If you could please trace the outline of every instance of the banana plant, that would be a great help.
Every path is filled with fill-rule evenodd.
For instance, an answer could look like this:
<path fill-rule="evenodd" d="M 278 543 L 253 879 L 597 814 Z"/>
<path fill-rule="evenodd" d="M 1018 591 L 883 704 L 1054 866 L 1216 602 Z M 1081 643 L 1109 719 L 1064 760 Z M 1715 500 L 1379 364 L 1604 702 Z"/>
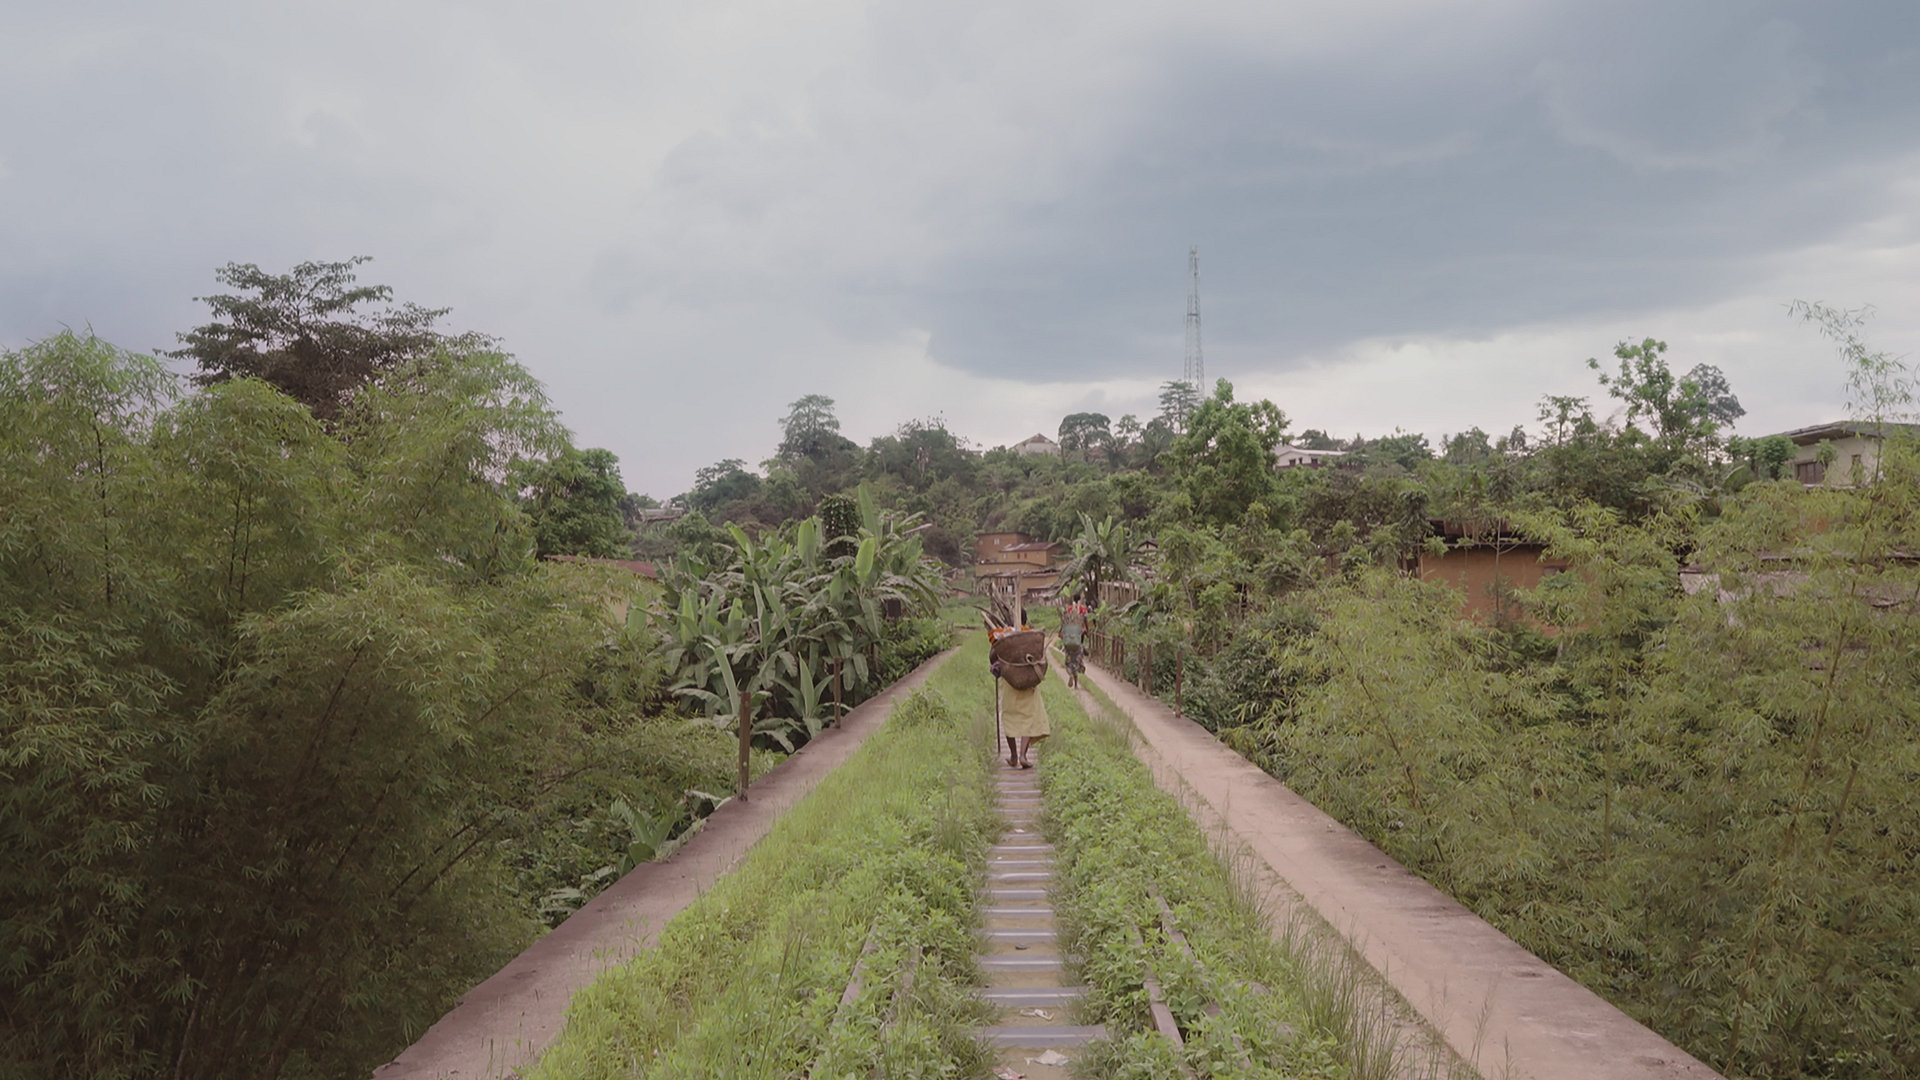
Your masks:
<path fill-rule="evenodd" d="M 842 694 L 870 684 L 876 676 L 869 655 L 886 634 L 885 606 L 892 600 L 913 611 L 930 611 L 937 605 L 943 578 L 911 532 L 919 525 L 918 515 L 898 516 L 879 512 L 864 489 L 860 501 L 862 529 L 856 544 L 825 544 L 819 519 L 810 518 L 780 532 L 756 538 L 730 525 L 732 551 L 724 566 L 713 567 L 686 556 L 676 560 L 668 572 L 655 616 L 666 637 L 665 661 L 678 675 L 673 688 L 718 723 L 731 722 L 743 693 L 749 694 L 758 734 L 789 751 L 814 736 L 832 719 L 822 712 L 838 672 Z"/>

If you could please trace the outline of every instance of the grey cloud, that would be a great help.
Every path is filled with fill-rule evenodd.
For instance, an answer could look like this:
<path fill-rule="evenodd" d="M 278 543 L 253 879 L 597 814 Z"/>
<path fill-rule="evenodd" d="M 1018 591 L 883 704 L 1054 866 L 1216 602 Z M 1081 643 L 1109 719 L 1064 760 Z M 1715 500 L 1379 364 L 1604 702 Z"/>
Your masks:
<path fill-rule="evenodd" d="M 966 286 L 926 294 L 937 357 L 962 368 L 989 370 L 1016 353 L 1046 357 L 1054 375 L 1168 370 L 1184 292 L 1173 276 L 1190 241 L 1202 246 L 1209 340 L 1220 370 L 1257 359 L 1261 366 L 1365 336 L 1419 333 L 1479 334 L 1517 323 L 1711 301 L 1751 283 L 1757 257 L 1806 244 L 1886 210 L 1892 163 L 1915 146 L 1919 79 L 1912 7 L 1885 3 L 1842 22 L 1824 5 L 1606 5 L 1575 11 L 1487 52 L 1405 73 L 1400 55 L 1276 65 L 1240 46 L 1216 42 L 1170 60 L 1148 111 L 1072 198 L 1036 209 L 1001 230 L 1013 241 L 942 267 L 936 277 Z"/>
<path fill-rule="evenodd" d="M 1767 261 L 1886 213 L 1901 159 L 1920 144 L 1920 7 L 1910 0 L 1367 5 L 907 2 L 831 6 L 574 4 L 431 7 L 345 0 L 321 9 L 235 3 L 14 5 L 0 11 L 0 38 L 19 43 L 0 75 L 0 346 L 88 322 L 123 345 L 153 349 L 201 318 L 215 265 L 375 255 L 368 277 L 428 305 L 452 304 L 457 324 L 499 334 L 549 383 L 586 440 L 621 452 L 636 485 L 681 487 L 714 434 L 677 419 L 711 373 L 764 435 L 785 399 L 829 386 L 836 355 L 872 356 L 928 333 L 937 361 L 967 371 L 1063 382 L 1178 371 L 1188 244 L 1202 246 L 1210 371 L 1272 370 L 1373 335 L 1480 335 L 1516 326 L 1706 304 L 1750 288 Z"/>

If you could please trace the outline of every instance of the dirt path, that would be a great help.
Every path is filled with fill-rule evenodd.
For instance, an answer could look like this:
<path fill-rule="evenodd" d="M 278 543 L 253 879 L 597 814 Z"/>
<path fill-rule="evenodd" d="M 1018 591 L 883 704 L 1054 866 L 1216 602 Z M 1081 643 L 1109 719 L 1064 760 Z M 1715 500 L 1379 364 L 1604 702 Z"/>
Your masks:
<path fill-rule="evenodd" d="M 1524 1080 L 1716 1080 L 1718 1074 L 1525 949 L 1219 742 L 1208 731 L 1091 664 L 1085 677 L 1117 704 L 1136 729 L 1135 749 L 1161 788 L 1182 801 L 1205 831 L 1249 858 L 1255 879 L 1274 883 L 1269 899 L 1276 934 L 1285 931 L 1288 921 L 1308 912 L 1342 937 L 1459 1055 L 1486 1076 Z"/>
<path fill-rule="evenodd" d="M 668 859 L 635 868 L 491 977 L 471 990 L 415 1043 L 374 1073 L 375 1080 L 502 1080 L 533 1060 L 559 1035 L 571 997 L 605 970 L 654 945 L 663 926 L 732 869 L 790 807 L 845 761 L 884 720 L 895 703 L 924 683 L 933 670 L 957 651 L 950 649 L 931 659 L 844 718 L 751 785 L 748 801 L 730 800 L 709 818 L 698 833 Z"/>

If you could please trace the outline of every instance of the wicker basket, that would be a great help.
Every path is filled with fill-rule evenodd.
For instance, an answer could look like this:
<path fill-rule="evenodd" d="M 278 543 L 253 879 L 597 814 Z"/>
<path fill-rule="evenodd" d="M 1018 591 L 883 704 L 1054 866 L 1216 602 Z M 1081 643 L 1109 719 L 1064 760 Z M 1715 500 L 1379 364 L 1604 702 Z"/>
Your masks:
<path fill-rule="evenodd" d="M 1000 676 L 1014 689 L 1025 691 L 1038 686 L 1045 678 L 1047 671 L 1047 658 L 1044 632 L 1037 630 L 1023 630 L 1002 635 L 993 641 L 991 651 L 993 661 L 998 663 Z"/>

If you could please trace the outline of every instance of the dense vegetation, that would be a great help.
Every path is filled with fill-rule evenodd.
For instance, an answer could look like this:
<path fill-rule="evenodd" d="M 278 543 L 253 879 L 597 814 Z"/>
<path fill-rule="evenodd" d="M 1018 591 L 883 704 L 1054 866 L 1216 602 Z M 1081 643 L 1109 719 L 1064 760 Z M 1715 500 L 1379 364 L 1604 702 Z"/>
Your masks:
<path fill-rule="evenodd" d="M 177 398 L 157 363 L 66 333 L 0 360 L 0 687 L 4 685 L 4 831 L 10 869 L 0 880 L 5 1072 L 26 1076 L 335 1074 L 425 1027 L 451 997 L 523 945 L 538 930 L 514 872 L 517 844 L 578 803 L 644 805 L 726 782 L 725 744 L 676 720 L 671 735 L 643 714 L 662 677 L 651 649 L 607 612 L 609 599 L 632 597 L 631 575 L 537 563 L 514 501 L 493 481 L 512 459 L 563 439 L 533 381 L 498 354 L 442 354 L 358 395 L 331 435 L 307 409 L 255 379 L 232 380 Z"/>
<path fill-rule="evenodd" d="M 1416 1047 L 1400 1047 L 1342 992 L 1338 969 L 1310 951 L 1275 940 L 1266 912 L 1241 892 L 1182 806 L 1157 788 L 1128 745 L 1124 718 L 1110 705 L 1088 698 L 1108 715 L 1093 720 L 1056 678 L 1044 690 L 1056 730 L 1040 760 L 1040 775 L 1048 802 L 1048 835 L 1058 848 L 1058 907 L 1065 925 L 1063 947 L 1083 957 L 1082 975 L 1090 996 L 1079 1008 L 1087 1021 L 1105 1023 L 1113 1037 L 1090 1054 L 1086 1075 L 1121 1080 L 1190 1074 L 1210 1078 L 1338 1077 L 1359 1080 L 1411 1075 Z M 1186 1041 L 1184 1055 L 1154 1031 L 1142 982 L 1149 973 L 1156 977 Z M 1164 931 L 1160 901 L 1185 945 Z"/>
<path fill-rule="evenodd" d="M 354 282 L 356 262 L 304 264 L 285 276 L 230 265 L 210 323 L 180 335 L 194 385 L 89 335 L 61 334 L 0 358 L 0 832 L 11 873 L 0 878 L 0 1071 L 23 1076 L 347 1076 L 393 1052 L 475 980 L 637 861 L 656 856 L 732 790 L 732 718 L 746 696 L 761 769 L 851 705 L 940 648 L 936 557 L 961 566 L 979 530 L 1006 527 L 1069 543 L 1073 587 L 1131 582 L 1139 599 L 1099 615 L 1098 630 L 1127 642 L 1131 676 L 1150 645 L 1157 691 L 1181 687 L 1192 715 L 1524 942 L 1731 1075 L 1861 1077 L 1920 1071 L 1912 790 L 1920 584 L 1920 453 L 1894 425 L 1879 465 L 1851 488 L 1808 490 L 1782 478 L 1790 443 L 1726 437 L 1740 404 L 1714 368 L 1673 373 L 1661 342 L 1622 343 L 1599 373 L 1615 417 L 1583 398 L 1544 398 L 1533 429 L 1343 439 L 1291 427 L 1275 405 L 1170 383 L 1155 418 L 1065 417 L 1057 457 L 975 449 L 938 421 L 912 421 L 862 447 L 841 435 L 830 399 L 802 398 L 783 421 L 780 451 L 757 472 L 730 458 L 700 472 L 680 520 L 650 524 L 607 451 L 573 447 L 533 379 L 485 336 L 438 330 L 443 315 Z M 1462 622 L 1458 594 L 1410 579 L 1400 567 L 1425 549 L 1541 541 L 1574 566 L 1529 594 L 1507 589 L 1486 623 Z M 1863 314 L 1796 306 L 1840 345 L 1858 421 L 1911 419 L 1910 373 L 1860 339 Z M 1280 439 L 1345 453 L 1340 468 L 1273 470 Z M 657 559 L 657 585 L 619 567 L 546 561 L 545 555 Z M 1677 581 L 1687 564 L 1715 577 L 1691 595 Z"/>
<path fill-rule="evenodd" d="M 1807 489 L 1783 476 L 1795 449 L 1786 439 L 1728 437 L 1742 410 L 1723 374 L 1705 365 L 1676 374 L 1660 341 L 1624 342 L 1597 372 L 1618 413 L 1604 418 L 1589 398 L 1543 398 L 1534 425 L 1494 438 L 1475 428 L 1432 445 L 1416 434 L 1345 440 L 1308 430 L 1294 444 L 1345 452 L 1339 467 L 1273 471 L 1270 454 L 1290 426 L 1271 403 L 1238 401 L 1224 382 L 1206 399 L 1177 394 L 1150 435 L 1136 419 L 1077 414 L 1063 420 L 1059 457 L 971 452 L 937 425 L 912 424 L 867 449 L 771 460 L 756 497 L 708 502 L 716 515 L 768 513 L 839 475 L 888 489 L 959 536 L 964 529 L 1015 528 L 1069 544 L 1072 587 L 1129 579 L 1139 601 L 1101 614 L 1097 628 L 1125 642 L 1129 678 L 1151 654 L 1155 691 L 1171 699 L 1178 670 L 1186 708 L 1231 743 L 1546 957 L 1731 1076 L 1865 1077 L 1920 1072 L 1920 983 L 1911 972 L 1920 881 L 1911 810 L 1920 630 L 1920 490 L 1908 369 L 1862 340 L 1866 314 L 1798 303 L 1793 310 L 1840 346 L 1854 419 L 1886 433 L 1881 464 L 1848 487 Z M 1463 622 L 1458 592 L 1414 580 L 1402 567 L 1422 551 L 1539 542 L 1574 567 L 1528 594 L 1506 586 L 1485 623 Z M 1706 587 L 1683 591 L 1683 566 Z"/>
<path fill-rule="evenodd" d="M 564 1033 L 529 1075 L 544 1080 L 610 1077 L 941 1077 L 983 1075 L 988 1061 L 971 1034 L 985 1009 L 974 996 L 974 881 L 983 866 L 994 813 L 991 789 L 988 683 L 981 676 L 983 643 L 937 669 L 926 687 L 895 706 L 885 726 L 781 820 L 738 869 L 669 924 L 658 945 L 575 996 Z M 842 1003 L 857 964 L 861 974 L 854 998 Z"/>
<path fill-rule="evenodd" d="M 1426 469 L 1424 500 L 1483 529 L 1484 544 L 1533 539 L 1574 567 L 1528 593 L 1512 592 L 1488 623 L 1462 621 L 1460 594 L 1393 569 L 1390 555 L 1361 541 L 1339 553 L 1316 546 L 1265 575 L 1242 528 L 1165 531 L 1147 599 L 1106 624 L 1132 644 L 1128 671 L 1136 679 L 1143 645 L 1158 643 L 1156 690 L 1172 698 L 1175 650 L 1184 637 L 1185 705 L 1228 742 L 1547 958 L 1731 1076 L 1872 1077 L 1920 1072 L 1920 987 L 1910 965 L 1920 881 L 1912 791 L 1920 678 L 1920 455 L 1910 434 L 1890 426 L 1877 472 L 1844 489 L 1743 476 L 1708 487 L 1678 435 L 1667 473 L 1639 469 L 1632 496 L 1604 504 L 1536 482 L 1554 476 L 1550 461 L 1502 459 L 1472 471 Z M 1841 327 L 1857 414 L 1870 423 L 1901 415 L 1911 404 L 1905 371 Z M 1690 564 L 1704 588 L 1683 591 L 1679 571 Z"/>
<path fill-rule="evenodd" d="M 250 292 L 212 299 L 216 321 L 182 337 L 203 374 L 188 386 L 158 362 L 70 332 L 0 356 L 0 837 L 0 1074 L 24 1077 L 361 1075 L 424 1029 L 459 994 L 636 862 L 654 857 L 733 790 L 733 740 L 695 700 L 719 666 L 758 700 L 757 769 L 819 728 L 829 658 L 845 655 L 841 698 L 849 706 L 944 644 L 929 622 L 937 578 L 893 514 L 859 507 L 800 573 L 771 573 L 768 541 L 722 536 L 702 567 L 689 552 L 665 586 L 724 624 L 669 644 L 680 610 L 664 611 L 662 589 L 623 567 L 543 561 L 542 554 L 626 555 L 625 492 L 610 454 L 574 449 L 535 380 L 482 336 L 438 334 L 435 310 L 359 311 L 386 291 L 354 287 L 350 264 L 308 264 L 283 277 L 231 266 L 222 278 Z M 769 621 L 769 601 L 787 604 L 785 625 Z M 894 598 L 899 621 L 876 608 Z"/>

